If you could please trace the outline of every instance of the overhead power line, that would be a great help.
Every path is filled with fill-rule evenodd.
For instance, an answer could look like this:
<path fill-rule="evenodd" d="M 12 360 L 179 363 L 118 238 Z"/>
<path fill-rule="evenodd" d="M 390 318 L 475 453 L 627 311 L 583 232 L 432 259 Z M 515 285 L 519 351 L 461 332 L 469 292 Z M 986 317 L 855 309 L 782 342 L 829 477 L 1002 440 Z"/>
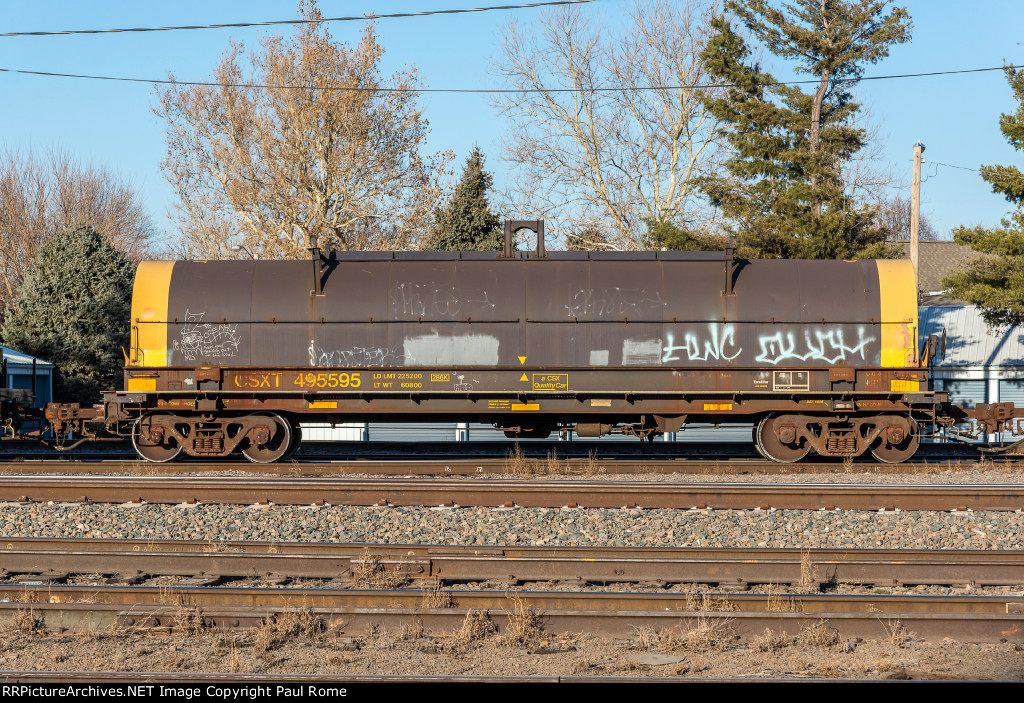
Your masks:
<path fill-rule="evenodd" d="M 241 83 L 237 84 L 206 81 L 185 81 L 170 79 L 137 78 L 38 71 L 0 67 L 0 72 L 37 76 L 157 84 L 172 84 L 176 85 L 262 89 L 295 89 L 333 91 L 343 90 L 365 92 L 389 93 L 394 92 L 494 94 L 540 93 L 615 92 L 630 90 L 643 91 L 685 89 L 707 89 L 737 87 L 733 84 L 725 83 L 698 84 L 690 86 L 672 85 L 629 87 L 555 88 L 544 87 L 523 89 L 466 88 L 411 88 L 311 86 L 305 85 L 280 85 Z M 1007 66 L 865 77 L 847 82 L 916 78 L 997 71 L 1020 68 L 1013 65 Z M 775 81 L 774 85 L 820 84 L 820 80 L 798 80 L 794 81 Z"/>
<path fill-rule="evenodd" d="M 554 0 L 549 2 L 456 9 L 380 14 L 371 13 L 366 15 L 311 19 L 300 18 L 274 21 L 155 27 L 78 30 L 13 32 L 0 33 L 0 37 L 46 36 L 152 32 L 233 28 L 305 24 L 316 24 L 329 22 L 356 21 L 452 14 L 474 13 L 498 10 L 508 10 L 591 3 L 599 0 Z"/>

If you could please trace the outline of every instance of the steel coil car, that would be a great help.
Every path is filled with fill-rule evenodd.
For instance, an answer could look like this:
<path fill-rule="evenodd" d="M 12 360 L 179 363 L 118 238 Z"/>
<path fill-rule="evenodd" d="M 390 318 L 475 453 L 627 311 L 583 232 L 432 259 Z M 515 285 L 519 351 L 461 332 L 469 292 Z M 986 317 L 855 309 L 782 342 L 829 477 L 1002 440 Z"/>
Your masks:
<path fill-rule="evenodd" d="M 152 461 L 167 461 L 181 454 L 213 458 L 239 452 L 257 463 L 285 459 L 298 446 L 298 421 L 450 421 L 491 423 L 510 437 L 539 437 L 570 429 L 585 437 L 615 432 L 644 437 L 677 430 L 688 423 L 750 422 L 759 451 L 777 461 L 796 461 L 813 450 L 824 456 L 851 457 L 870 452 L 881 461 L 901 461 L 917 451 L 921 422 L 933 419 L 936 400 L 918 358 L 916 279 L 909 261 L 741 260 L 726 252 L 505 252 L 314 252 L 310 260 L 153 261 L 139 265 L 132 300 L 131 341 L 123 392 L 107 395 L 107 421 L 129 431 L 140 455 Z"/>

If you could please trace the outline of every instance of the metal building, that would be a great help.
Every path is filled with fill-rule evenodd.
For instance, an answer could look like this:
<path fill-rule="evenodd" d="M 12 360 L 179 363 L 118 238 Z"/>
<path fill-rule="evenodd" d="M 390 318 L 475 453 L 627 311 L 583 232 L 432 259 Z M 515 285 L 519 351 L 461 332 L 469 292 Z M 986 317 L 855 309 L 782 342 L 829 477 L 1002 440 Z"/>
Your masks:
<path fill-rule="evenodd" d="M 945 358 L 936 360 L 933 369 L 936 390 L 950 391 L 950 400 L 954 403 L 972 407 L 980 403 L 1010 402 L 1024 407 L 1024 327 L 1014 327 L 1002 330 L 990 330 L 982 318 L 977 306 L 961 305 L 920 307 L 920 338 L 925 339 L 931 334 L 947 333 Z"/>
<path fill-rule="evenodd" d="M 33 406 L 41 409 L 45 404 L 53 401 L 53 377 L 54 367 L 51 363 L 5 346 L 0 345 L 0 359 L 4 369 L 4 373 L 0 373 L 0 377 L 5 378 L 5 388 L 33 391 L 35 398 Z"/>

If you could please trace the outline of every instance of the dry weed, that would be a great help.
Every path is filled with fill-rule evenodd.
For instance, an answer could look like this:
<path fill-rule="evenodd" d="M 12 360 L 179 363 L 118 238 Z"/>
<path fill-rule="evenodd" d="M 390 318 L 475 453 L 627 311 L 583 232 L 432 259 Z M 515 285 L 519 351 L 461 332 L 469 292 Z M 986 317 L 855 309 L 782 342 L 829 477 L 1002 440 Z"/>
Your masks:
<path fill-rule="evenodd" d="M 182 604 L 175 613 L 174 618 L 177 625 L 177 629 L 183 634 L 187 636 L 193 636 L 202 633 L 207 627 L 206 621 L 201 611 L 198 607 L 188 607 Z"/>
<path fill-rule="evenodd" d="M 617 666 L 617 671 L 628 673 L 639 673 L 649 671 L 650 667 L 635 660 L 629 659 Z"/>
<path fill-rule="evenodd" d="M 524 476 L 536 473 L 536 467 L 535 463 L 530 461 L 517 442 L 508 453 L 506 459 L 506 468 L 508 473 Z"/>
<path fill-rule="evenodd" d="M 655 650 L 659 648 L 661 641 L 661 635 L 651 627 L 645 626 L 634 627 L 635 637 L 627 646 L 630 649 L 645 651 Z"/>
<path fill-rule="evenodd" d="M 802 612 L 803 608 L 801 602 L 793 596 L 772 591 L 773 585 L 769 582 L 767 590 L 767 594 L 766 610 L 770 612 Z"/>
<path fill-rule="evenodd" d="M 435 576 L 431 583 L 423 590 L 422 606 L 426 607 L 435 608 L 455 608 L 455 600 L 451 591 L 443 590 L 441 580 Z"/>
<path fill-rule="evenodd" d="M 593 450 L 588 453 L 588 457 L 581 468 L 581 473 L 588 476 L 592 476 L 597 474 L 606 472 L 606 468 L 597 461 L 597 450 Z"/>
<path fill-rule="evenodd" d="M 821 648 L 827 648 L 837 645 L 839 641 L 839 633 L 837 629 L 833 627 L 824 619 L 820 619 L 805 626 L 800 632 L 799 639 L 805 645 Z"/>
<path fill-rule="evenodd" d="M 366 548 L 358 560 L 353 560 L 352 582 L 357 586 L 378 589 L 393 589 L 408 583 L 407 577 L 399 573 L 387 569 L 381 556 L 374 554 Z"/>
<path fill-rule="evenodd" d="M 41 634 L 44 630 L 45 624 L 44 617 L 32 608 L 18 608 L 12 617 L 7 621 L 5 629 L 10 632 L 14 632 L 24 634 Z"/>
<path fill-rule="evenodd" d="M 440 644 L 440 649 L 448 655 L 459 655 L 468 651 L 473 644 L 484 640 L 497 630 L 486 611 L 479 611 L 470 609 L 463 620 L 459 630 L 443 635 Z"/>
<path fill-rule="evenodd" d="M 253 629 L 252 637 L 254 646 L 260 654 L 265 654 L 277 648 L 289 640 L 297 638 L 311 639 L 319 637 L 326 629 L 323 620 L 307 607 L 298 609 L 288 609 L 272 617 Z"/>
<path fill-rule="evenodd" d="M 540 616 L 530 609 L 526 605 L 516 592 L 506 594 L 506 598 L 511 602 L 511 610 L 505 610 L 509 622 L 504 634 L 501 639 L 501 644 L 505 646 L 527 646 L 536 640 L 539 636 L 541 631 Z"/>
<path fill-rule="evenodd" d="M 792 644 L 793 640 L 784 633 L 775 633 L 769 628 L 765 628 L 764 633 L 755 639 L 753 645 L 757 651 L 762 652 L 774 653 Z"/>
<path fill-rule="evenodd" d="M 889 619 L 882 624 L 886 634 L 885 640 L 893 646 L 899 648 L 904 648 L 914 633 L 908 632 L 899 618 L 894 619 Z"/>
<path fill-rule="evenodd" d="M 800 577 L 799 586 L 802 591 L 809 592 L 820 590 L 817 581 L 817 569 L 811 558 L 810 550 L 802 550 L 801 554 Z"/>
<path fill-rule="evenodd" d="M 695 622 L 686 621 L 687 629 L 681 631 L 679 638 L 679 648 L 687 651 L 701 653 L 712 651 L 721 651 L 730 643 L 735 640 L 735 633 L 732 627 L 732 619 L 712 618 L 698 616 Z"/>
<path fill-rule="evenodd" d="M 695 594 L 689 593 L 686 597 L 685 609 L 691 611 L 734 611 L 738 608 L 725 597 L 717 597 L 705 592 Z"/>
<path fill-rule="evenodd" d="M 413 623 L 403 622 L 399 632 L 398 639 L 402 641 L 412 641 L 421 639 L 426 635 L 426 631 L 421 620 L 417 619 Z"/>

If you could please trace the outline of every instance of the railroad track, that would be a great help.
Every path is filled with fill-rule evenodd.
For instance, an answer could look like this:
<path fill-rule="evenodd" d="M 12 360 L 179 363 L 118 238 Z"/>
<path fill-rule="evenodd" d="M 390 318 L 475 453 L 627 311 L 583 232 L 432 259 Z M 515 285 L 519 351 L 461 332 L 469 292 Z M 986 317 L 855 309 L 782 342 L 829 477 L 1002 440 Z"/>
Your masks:
<path fill-rule="evenodd" d="M 865 510 L 1012 511 L 1024 510 L 1024 485 L 968 485 L 665 483 L 628 481 L 454 480 L 437 479 L 255 478 L 247 476 L 184 477 L 0 476 L 0 502 L 73 502 L 191 504 L 241 504 L 395 506 L 606 508 Z"/>
<path fill-rule="evenodd" d="M 840 460 L 823 460 L 784 465 L 765 461 L 752 444 L 742 443 L 603 441 L 576 441 L 570 442 L 530 441 L 517 444 L 504 441 L 443 442 L 305 442 L 293 461 L 286 464 L 255 465 L 243 459 L 213 462 L 189 459 L 170 465 L 157 465 L 141 462 L 129 442 L 115 439 L 98 440 L 65 452 L 57 451 L 35 440 L 0 440 L 0 464 L 103 464 L 125 462 L 167 472 L 217 470 L 203 467 L 231 466 L 235 469 L 269 473 L 303 470 L 312 463 L 316 471 L 345 471 L 349 464 L 362 465 L 363 470 L 384 471 L 389 464 L 411 466 L 419 464 L 447 463 L 461 468 L 473 464 L 471 471 L 481 465 L 486 472 L 508 471 L 511 455 L 524 464 L 543 466 L 549 464 L 553 457 L 571 467 L 586 466 L 596 461 L 612 464 L 622 472 L 671 470 L 676 466 L 687 472 L 691 466 L 711 466 L 739 461 L 756 465 L 759 472 L 817 472 L 842 470 L 849 465 Z M 1020 461 L 1020 456 L 986 453 L 987 445 L 944 444 L 925 444 L 907 466 L 936 463 Z M 851 463 L 859 469 L 890 472 L 893 465 L 880 463 L 868 457 Z"/>
<path fill-rule="evenodd" d="M 628 636 L 645 627 L 657 632 L 691 627 L 698 619 L 727 627 L 742 639 L 752 638 L 766 630 L 796 633 L 814 621 L 825 620 L 843 637 L 880 638 L 896 620 L 925 640 L 952 638 L 966 642 L 1024 642 L 1024 597 L 966 596 L 887 596 L 731 594 L 726 595 L 641 593 L 447 591 L 444 605 L 427 604 L 437 591 L 209 587 L 63 586 L 50 584 L 42 587 L 10 586 L 0 588 L 0 623 L 30 611 L 49 630 L 81 630 L 126 627 L 170 631 L 195 626 L 198 616 L 204 629 L 253 628 L 272 618 L 300 610 L 322 620 L 330 635 L 359 636 L 382 626 L 396 632 L 402 625 L 419 624 L 429 633 L 455 632 L 470 613 L 484 613 L 499 634 L 525 615 L 536 620 L 548 634 L 586 633 L 598 636 Z"/>
<path fill-rule="evenodd" d="M 710 460 L 688 458 L 627 460 L 623 459 L 574 458 L 553 460 L 536 458 L 483 457 L 470 459 L 424 460 L 396 459 L 364 459 L 329 462 L 307 461 L 278 464 L 256 464 L 249 462 L 189 462 L 158 464 L 127 460 L 80 461 L 47 460 L 0 463 L 0 474 L 127 475 L 172 476 L 221 472 L 243 472 L 248 474 L 317 477 L 353 475 L 405 476 L 560 475 L 581 475 L 585 476 L 645 474 L 678 475 L 718 474 L 725 475 L 768 475 L 870 473 L 882 475 L 908 475 L 943 471 L 956 472 L 993 466 L 1008 467 L 1021 463 L 1021 457 L 1005 457 L 986 459 L 930 460 L 895 464 L 864 461 L 847 464 L 840 462 L 802 462 L 798 464 L 783 464 L 749 458 Z"/>
<path fill-rule="evenodd" d="M 419 584 L 497 582 L 514 586 L 522 583 L 555 581 L 575 585 L 622 583 L 656 584 L 699 583 L 735 590 L 757 585 L 824 587 L 845 584 L 880 586 L 946 585 L 975 587 L 1024 585 L 1024 556 L 1015 551 L 973 550 L 884 550 L 558 547 L 475 547 L 436 545 L 230 542 L 155 540 L 8 538 L 0 540 L 0 573 L 8 581 L 57 583 L 75 574 L 97 574 L 125 583 L 161 576 L 179 576 L 213 584 L 224 579 L 255 577 L 271 580 L 320 579 L 350 583 L 359 567 L 369 565 Z"/>

